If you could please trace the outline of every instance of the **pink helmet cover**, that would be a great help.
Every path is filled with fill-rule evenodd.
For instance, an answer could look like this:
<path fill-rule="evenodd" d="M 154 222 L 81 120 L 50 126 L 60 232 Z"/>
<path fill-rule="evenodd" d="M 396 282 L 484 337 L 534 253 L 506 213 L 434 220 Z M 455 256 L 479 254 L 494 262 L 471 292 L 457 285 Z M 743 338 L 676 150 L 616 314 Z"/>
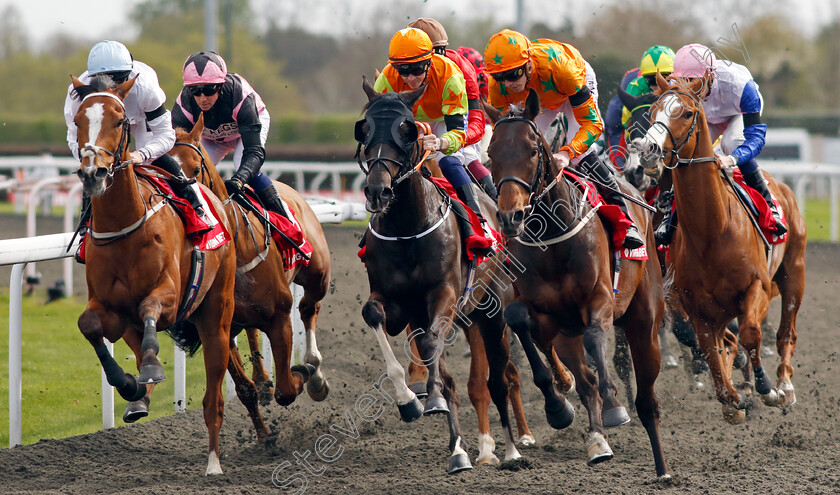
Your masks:
<path fill-rule="evenodd" d="M 673 77 L 701 78 L 706 71 L 713 73 L 717 58 L 711 49 L 703 45 L 694 43 L 683 46 L 675 53 Z"/>

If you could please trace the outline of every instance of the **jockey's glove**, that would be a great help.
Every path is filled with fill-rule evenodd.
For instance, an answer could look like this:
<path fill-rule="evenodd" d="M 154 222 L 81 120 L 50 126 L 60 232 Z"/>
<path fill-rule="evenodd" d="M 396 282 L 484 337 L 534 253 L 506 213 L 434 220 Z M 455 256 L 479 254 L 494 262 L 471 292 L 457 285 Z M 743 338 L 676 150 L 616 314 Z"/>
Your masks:
<path fill-rule="evenodd" d="M 733 155 L 716 155 L 716 160 L 718 165 L 720 169 L 731 169 L 737 165 L 737 161 Z"/>
<path fill-rule="evenodd" d="M 229 195 L 232 195 L 237 193 L 241 193 L 244 187 L 244 183 L 241 178 L 235 174 L 232 178 L 224 181 L 226 189 Z"/>

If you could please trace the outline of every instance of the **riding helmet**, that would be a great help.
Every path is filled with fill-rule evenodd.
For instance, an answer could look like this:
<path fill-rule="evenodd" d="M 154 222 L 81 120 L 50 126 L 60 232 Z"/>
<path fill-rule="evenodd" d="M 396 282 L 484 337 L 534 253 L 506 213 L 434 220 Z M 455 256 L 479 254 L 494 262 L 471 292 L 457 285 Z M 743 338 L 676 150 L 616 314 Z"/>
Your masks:
<path fill-rule="evenodd" d="M 190 55 L 184 63 L 182 73 L 184 86 L 211 84 L 219 84 L 224 83 L 227 73 L 226 63 L 221 56 L 212 51 L 201 51 Z"/>
<path fill-rule="evenodd" d="M 88 75 L 94 75 L 102 73 L 128 71 L 132 70 L 133 66 L 133 58 L 128 49 L 121 42 L 105 40 L 100 42 L 93 46 L 89 54 L 87 65 Z"/>
<path fill-rule="evenodd" d="M 509 29 L 505 29 L 491 36 L 484 53 L 484 59 L 486 66 L 486 72 L 491 74 L 503 72 L 518 68 L 526 63 L 530 60 L 530 43 L 526 37 L 520 33 Z"/>

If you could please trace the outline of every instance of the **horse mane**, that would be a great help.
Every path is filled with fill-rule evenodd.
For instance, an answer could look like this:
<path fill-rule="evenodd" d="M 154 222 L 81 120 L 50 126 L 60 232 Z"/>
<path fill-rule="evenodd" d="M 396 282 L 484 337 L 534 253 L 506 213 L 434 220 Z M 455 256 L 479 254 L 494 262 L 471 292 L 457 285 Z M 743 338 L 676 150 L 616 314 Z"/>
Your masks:
<path fill-rule="evenodd" d="M 92 77 L 88 84 L 83 85 L 73 89 L 71 92 L 71 98 L 82 100 L 87 96 L 92 93 L 115 88 L 117 86 L 111 75 L 102 73 L 104 74 L 98 74 Z"/>

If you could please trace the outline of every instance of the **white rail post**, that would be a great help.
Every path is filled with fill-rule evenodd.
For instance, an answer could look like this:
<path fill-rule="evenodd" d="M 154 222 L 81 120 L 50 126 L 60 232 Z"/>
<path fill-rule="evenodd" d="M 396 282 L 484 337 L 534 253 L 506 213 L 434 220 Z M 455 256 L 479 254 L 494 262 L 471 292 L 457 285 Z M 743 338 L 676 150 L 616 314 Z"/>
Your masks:
<path fill-rule="evenodd" d="M 176 345 L 174 345 L 174 411 L 178 413 L 186 411 L 186 353 Z"/>
<path fill-rule="evenodd" d="M 101 385 L 102 407 L 102 417 L 103 429 L 113 428 L 115 426 L 114 411 L 114 388 L 108 383 L 104 368 L 101 371 Z M 109 353 L 113 356 L 114 352 L 114 345 L 107 339 L 103 339 L 107 348 Z"/>
<path fill-rule="evenodd" d="M 22 286 L 24 269 L 27 263 L 13 264 L 10 284 L 9 317 L 9 439 L 10 447 L 22 444 L 22 375 L 21 371 L 22 361 Z"/>

